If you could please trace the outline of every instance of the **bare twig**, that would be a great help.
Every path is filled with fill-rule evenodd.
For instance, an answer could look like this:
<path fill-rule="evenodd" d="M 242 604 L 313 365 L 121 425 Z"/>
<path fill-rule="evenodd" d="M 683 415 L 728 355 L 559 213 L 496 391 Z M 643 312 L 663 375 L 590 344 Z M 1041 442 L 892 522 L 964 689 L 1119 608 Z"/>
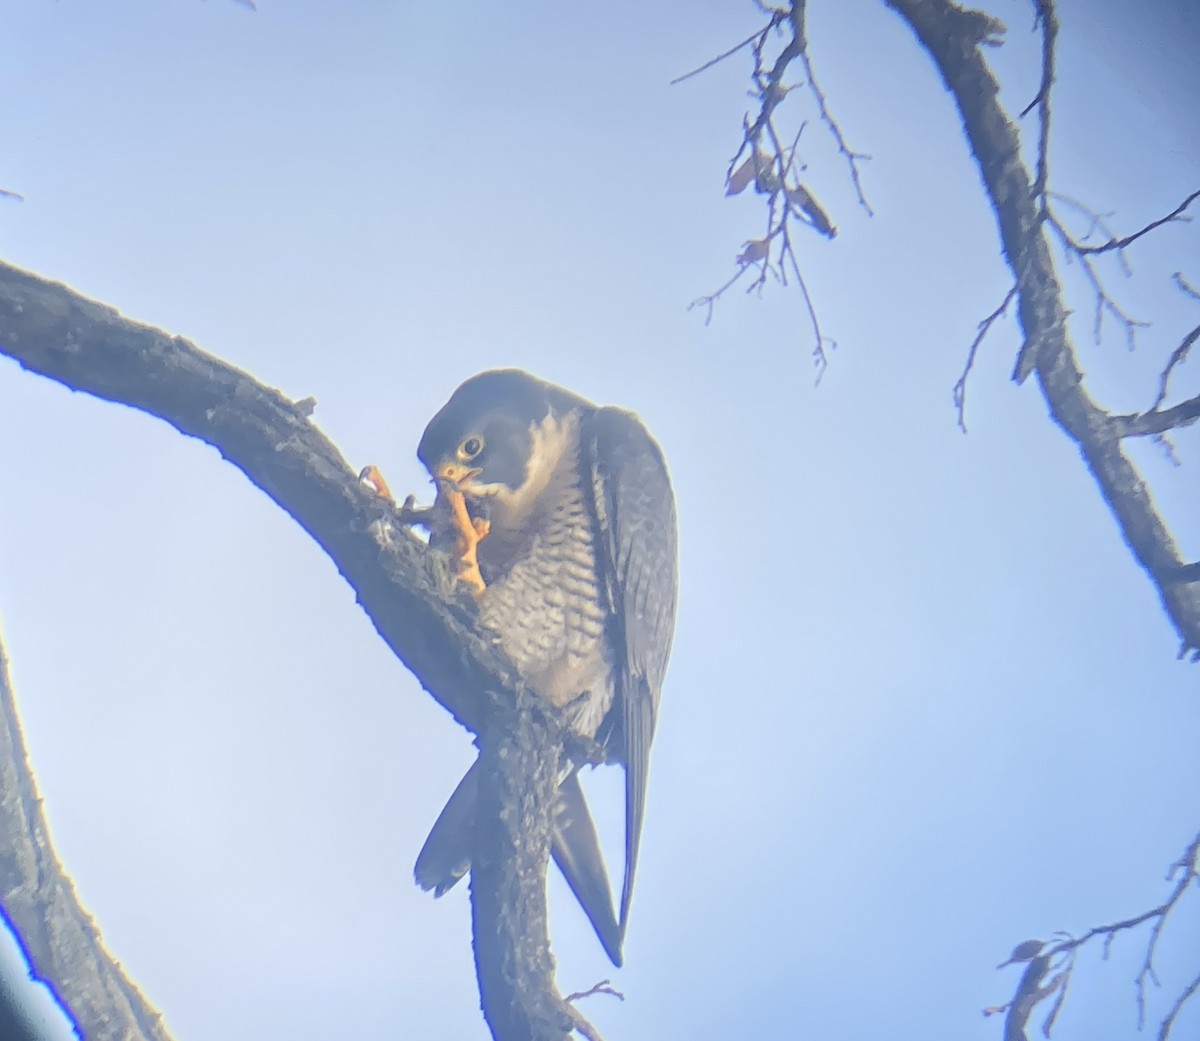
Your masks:
<path fill-rule="evenodd" d="M 725 283 L 712 293 L 696 298 L 688 304 L 687 311 L 703 306 L 706 310 L 704 323 L 707 327 L 711 322 L 716 301 L 744 275 L 749 265 L 743 262 L 736 273 Z"/>
<path fill-rule="evenodd" d="M 778 10 L 773 12 L 769 23 L 762 29 L 754 33 L 728 50 L 713 58 L 696 68 L 671 80 L 669 85 L 674 86 L 702 73 L 758 41 L 760 47 L 765 44 L 765 40 L 768 34 L 787 17 L 786 11 Z"/>
<path fill-rule="evenodd" d="M 1106 311 L 1124 328 L 1127 348 L 1134 349 L 1136 329 L 1147 327 L 1149 323 L 1131 317 L 1119 306 L 1105 288 L 1092 263 L 1092 256 L 1110 253 L 1115 254 L 1124 274 L 1128 277 L 1130 269 L 1124 254 L 1125 248 L 1166 223 L 1190 220 L 1183 212 L 1200 196 L 1200 190 L 1192 193 L 1170 212 L 1126 236 L 1117 237 L 1100 216 L 1078 201 L 1060 193 L 1047 193 L 1056 199 L 1069 205 L 1090 219 L 1091 225 L 1081 240 L 1074 237 L 1058 217 L 1044 205 L 1043 215 L 1058 236 L 1067 256 L 1077 258 L 1095 295 L 1095 315 L 1093 325 L 1093 336 L 1096 343 L 1101 341 L 1103 316 Z M 1166 376 L 1178 361 L 1169 362 L 1160 384 L 1160 395 L 1155 405 L 1164 400 Z M 1097 229 L 1107 236 L 1103 242 L 1091 245 L 1086 241 Z M 1177 272 L 1175 279 L 1182 289 L 1185 284 Z M 1187 346 L 1182 346 L 1180 360 L 1187 352 Z"/>
<path fill-rule="evenodd" d="M 1147 981 L 1160 985 L 1153 964 L 1164 926 L 1193 882 L 1200 881 L 1200 832 L 1191 841 L 1184 853 L 1169 869 L 1166 880 L 1176 882 L 1162 904 L 1143 913 L 1124 920 L 1093 928 L 1078 938 L 1069 937 L 1051 945 L 1025 970 L 1011 1004 L 985 1009 L 985 1014 L 1009 1010 L 1005 1041 L 1025 1041 L 1024 1026 L 1034 1006 L 1058 989 L 1059 995 L 1043 1026 L 1043 1035 L 1048 1037 L 1061 1008 L 1075 964 L 1075 953 L 1093 939 L 1102 938 L 1104 957 L 1108 955 L 1110 946 L 1118 934 L 1152 922 L 1144 959 L 1135 980 L 1139 1031 L 1144 1027 L 1146 1015 L 1145 997 Z M 1165 1041 L 1180 1010 L 1200 987 L 1200 976 L 1182 990 L 1160 1026 L 1159 1041 Z M 1060 959 L 1060 971 L 1047 985 L 1041 986 L 1040 981 L 1050 968 L 1054 959 Z"/>
<path fill-rule="evenodd" d="M 792 25 L 793 37 L 783 48 L 769 71 L 764 67 L 762 46 L 766 38 L 765 34 L 760 38 L 762 42 L 752 46 L 756 64 L 752 74 L 761 103 L 758 115 L 746 133 L 746 139 L 753 148 L 777 107 L 789 93 L 789 89 L 783 85 L 784 74 L 803 46 L 802 9 L 798 16 L 796 9 L 797 4 L 793 4 L 787 15 Z M 797 36 L 796 27 L 799 17 L 802 31 Z M 771 25 L 776 24 L 773 17 Z"/>
<path fill-rule="evenodd" d="M 1038 91 L 1033 100 L 1021 113 L 1022 118 L 1036 107 L 1040 113 L 1040 126 L 1036 177 L 1032 191 L 1044 215 L 1046 211 L 1045 197 L 1048 181 L 1048 155 L 1051 119 L 1050 98 L 1055 76 L 1055 48 L 1059 27 L 1053 0 L 1034 0 L 1036 12 L 1036 24 L 1040 25 L 1042 33 L 1042 75 Z"/>
<path fill-rule="evenodd" d="M 1174 210 L 1162 217 L 1152 221 L 1131 234 L 1120 238 L 1110 237 L 1108 241 L 1095 245 L 1077 247 L 1078 252 L 1089 254 L 1096 254 L 1123 250 L 1134 242 L 1167 223 L 1190 220 L 1183 214 L 1200 196 L 1200 190 L 1196 190 L 1186 197 Z"/>
<path fill-rule="evenodd" d="M 1184 278 L 1181 272 L 1175 272 L 1172 277 L 1177 287 L 1182 292 L 1200 302 L 1200 291 L 1189 284 Z"/>
<path fill-rule="evenodd" d="M 564 999 L 567 1003 L 573 1003 L 588 997 L 601 994 L 614 997 L 621 1001 L 625 1001 L 625 995 L 613 987 L 610 980 L 606 979 L 600 981 L 585 991 L 573 992 Z"/>
<path fill-rule="evenodd" d="M 1179 469 L 1183 464 L 1176 453 L 1174 444 L 1169 437 L 1169 431 L 1150 435 L 1152 442 L 1171 466 Z"/>
<path fill-rule="evenodd" d="M 1015 283 L 1009 290 L 1002 302 L 998 307 L 979 323 L 977 333 L 970 346 L 964 368 L 953 388 L 953 399 L 956 410 L 959 428 L 965 435 L 968 431 L 965 422 L 965 397 L 967 380 L 973 368 L 978 350 L 993 324 L 1005 313 L 1018 292 Z"/>
<path fill-rule="evenodd" d="M 1087 244 L 1089 239 L 1098 233 L 1105 235 L 1110 239 L 1116 238 L 1107 221 L 1114 216 L 1112 212 L 1101 214 L 1075 197 L 1058 191 L 1047 190 L 1045 198 L 1063 203 L 1090 221 L 1088 228 L 1081 237 L 1072 237 L 1072 253 L 1079 254 L 1083 245 Z M 1124 250 L 1117 250 L 1115 255 L 1122 274 L 1129 277 L 1133 274 Z M 1060 220 L 1060 224 L 1065 234 L 1065 225 Z"/>
<path fill-rule="evenodd" d="M 1199 972 L 1181 992 L 1172 1007 L 1160 1025 L 1158 1036 L 1158 1041 L 1167 1041 L 1179 1013 L 1188 1000 L 1192 998 L 1200 987 L 1200 974 Z"/>
<path fill-rule="evenodd" d="M 798 144 L 806 123 L 802 123 L 787 147 L 773 119 L 778 107 L 794 88 L 783 83 L 788 68 L 798 59 L 821 118 L 831 132 L 841 154 L 846 157 L 859 201 L 869 215 L 872 211 L 863 192 L 857 161 L 870 157 L 851 149 L 830 111 L 825 96 L 815 80 L 807 51 L 804 0 L 795 0 L 785 8 L 760 7 L 769 17 L 764 28 L 689 76 L 749 46 L 753 60 L 752 72 L 753 96 L 760 102 L 756 113 L 743 119 L 742 138 L 726 172 L 726 195 L 739 195 L 753 183 L 756 193 L 767 196 L 767 227 L 763 236 L 746 242 L 737 258 L 738 270 L 716 290 L 690 302 L 689 309 L 704 307 L 706 325 L 711 321 L 716 301 L 753 268 L 756 274 L 746 287 L 746 292 L 761 291 L 771 277 L 786 287 L 793 280 L 801 290 L 813 332 L 813 357 L 818 383 L 828 363 L 828 350 L 836 344 L 822 333 L 815 305 L 804 279 L 791 234 L 792 222 L 796 220 L 827 238 L 834 238 L 838 232 L 827 212 L 808 187 L 798 180 L 804 165 L 798 161 Z M 787 24 L 792 34 L 771 62 L 765 52 L 771 32 Z"/>
<path fill-rule="evenodd" d="M 871 156 L 854 150 L 849 147 L 838 123 L 831 114 L 824 94 L 815 77 L 808 49 L 804 19 L 805 3 L 801 1 L 792 5 L 792 21 L 794 30 L 801 42 L 798 54 L 809 88 L 815 99 L 822 122 L 826 125 L 834 139 L 840 153 L 846 159 L 859 203 L 869 216 L 873 216 L 874 212 L 865 196 L 861 181 L 858 160 L 870 160 Z"/>
<path fill-rule="evenodd" d="M 784 242 L 781 255 L 781 271 L 783 258 L 789 259 L 798 285 L 804 298 L 812 326 L 814 341 L 812 352 L 813 363 L 816 370 L 815 384 L 819 385 L 828 366 L 828 356 L 824 347 L 828 343 L 832 349 L 836 349 L 836 342 L 824 336 L 821 330 L 818 316 L 811 296 L 801 271 L 785 225 L 783 236 Z"/>
<path fill-rule="evenodd" d="M 1160 376 L 1160 383 L 1158 393 L 1152 405 L 1152 410 L 1157 409 L 1166 399 L 1168 392 L 1168 383 L 1173 370 L 1184 362 L 1191 348 L 1200 338 L 1200 325 L 1189 332 L 1172 352 Z"/>
<path fill-rule="evenodd" d="M 1058 974 L 1054 981 L 1059 983 L 1055 1000 L 1042 1025 L 1042 1033 L 1044 1038 L 1049 1038 L 1064 1005 L 1069 990 L 1070 974 L 1064 971 Z"/>
<path fill-rule="evenodd" d="M 1079 262 L 1092 289 L 1095 299 L 1095 307 L 1093 325 L 1093 340 L 1097 345 L 1101 344 L 1103 332 L 1103 317 L 1106 310 L 1124 329 L 1127 348 L 1132 351 L 1136 346 L 1135 335 L 1137 328 L 1147 328 L 1149 323 L 1128 315 L 1115 301 L 1103 285 L 1085 246 L 1076 241 L 1053 213 L 1046 211 L 1047 221 L 1058 237 L 1068 258 L 1074 255 Z"/>

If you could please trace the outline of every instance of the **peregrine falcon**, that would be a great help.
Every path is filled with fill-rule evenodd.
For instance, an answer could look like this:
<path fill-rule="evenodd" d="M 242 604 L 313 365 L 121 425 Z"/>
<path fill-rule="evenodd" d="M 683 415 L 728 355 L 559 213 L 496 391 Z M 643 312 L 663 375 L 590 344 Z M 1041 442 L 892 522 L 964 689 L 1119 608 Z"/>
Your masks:
<path fill-rule="evenodd" d="M 428 424 L 417 453 L 440 487 L 457 493 L 459 550 L 465 566 L 461 578 L 475 587 L 479 616 L 531 689 L 565 712 L 570 727 L 602 748 L 606 760 L 625 766 L 625 863 L 619 920 L 614 913 L 608 877 L 575 767 L 561 781 L 552 853 L 615 965 L 621 964 L 644 809 L 649 752 L 674 627 L 677 587 L 675 500 L 660 449 L 635 414 L 593 403 L 517 369 L 484 372 L 464 382 Z M 414 870 L 419 885 L 442 894 L 469 870 L 476 779 L 473 767 L 452 795 L 423 846 Z"/>

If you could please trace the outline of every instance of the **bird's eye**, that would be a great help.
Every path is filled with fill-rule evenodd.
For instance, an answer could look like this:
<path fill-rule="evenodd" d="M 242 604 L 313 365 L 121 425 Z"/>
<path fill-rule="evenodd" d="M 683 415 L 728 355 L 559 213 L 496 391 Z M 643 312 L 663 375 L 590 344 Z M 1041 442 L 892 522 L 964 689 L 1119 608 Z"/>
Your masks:
<path fill-rule="evenodd" d="M 474 459 L 482 452 L 484 445 L 484 440 L 481 436 L 475 435 L 464 440 L 457 449 L 457 455 L 461 461 L 469 461 Z"/>

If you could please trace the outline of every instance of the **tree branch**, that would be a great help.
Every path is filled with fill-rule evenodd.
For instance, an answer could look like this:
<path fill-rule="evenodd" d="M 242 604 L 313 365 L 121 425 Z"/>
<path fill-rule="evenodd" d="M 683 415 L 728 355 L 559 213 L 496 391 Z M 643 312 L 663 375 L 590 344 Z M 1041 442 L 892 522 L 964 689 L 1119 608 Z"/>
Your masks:
<path fill-rule="evenodd" d="M 797 0 L 791 6 L 790 18 L 795 37 L 799 42 L 799 49 L 795 55 L 800 61 L 807 83 L 816 103 L 820 117 L 834 139 L 840 153 L 846 161 L 859 203 L 868 216 L 873 216 L 874 212 L 865 196 L 858 165 L 858 160 L 870 160 L 870 156 L 850 148 L 846 141 L 839 124 L 830 111 L 823 91 L 816 80 L 809 52 L 805 26 L 806 0 Z"/>
<path fill-rule="evenodd" d="M 57 858 L 30 768 L 17 713 L 4 647 L 0 642 L 0 899 L 4 918 L 18 936 L 36 979 L 48 984 L 82 1036 L 90 1041 L 171 1041 L 159 1015 L 104 947 L 95 924 L 80 904 L 73 885 Z"/>
<path fill-rule="evenodd" d="M 1162 434 L 1170 430 L 1189 425 L 1200 418 L 1200 394 L 1166 409 L 1155 409 L 1142 413 L 1112 417 L 1113 426 L 1121 437 Z"/>
<path fill-rule="evenodd" d="M 728 50 L 709 60 L 700 66 L 671 80 L 669 85 L 674 86 L 702 73 L 737 53 L 744 48 L 753 44 L 757 41 L 760 48 L 765 45 L 766 37 L 781 21 L 787 17 L 787 12 L 783 10 L 775 10 L 772 14 L 768 24 Z"/>
<path fill-rule="evenodd" d="M 1160 905 L 1134 917 L 1090 929 L 1080 937 L 1063 939 L 1048 946 L 1032 959 L 1022 976 L 1013 999 L 1007 1006 L 985 1010 L 985 1014 L 1007 1010 L 1005 1041 L 1026 1041 L 1025 1027 L 1034 1007 L 1057 991 L 1058 997 L 1043 1026 L 1043 1036 L 1048 1037 L 1062 1005 L 1075 965 L 1076 952 L 1091 941 L 1102 937 L 1105 955 L 1116 936 L 1152 922 L 1142 965 L 1135 980 L 1139 1030 L 1143 1029 L 1145 1021 L 1145 994 L 1147 980 L 1159 984 L 1154 967 L 1154 959 L 1164 926 L 1194 882 L 1200 880 L 1200 834 L 1196 834 L 1182 856 L 1168 870 L 1167 880 L 1176 882 L 1167 897 Z M 1166 1041 L 1180 1010 L 1200 986 L 1200 975 L 1185 985 L 1160 1025 L 1159 1041 Z M 1054 976 L 1044 985 L 1040 982 L 1052 968 L 1056 970 Z"/>
<path fill-rule="evenodd" d="M 976 335 L 969 348 L 963 371 L 953 388 L 953 399 L 956 410 L 959 428 L 965 434 L 967 430 L 965 419 L 966 386 L 980 347 L 994 323 L 1005 314 L 1017 291 L 1015 284 L 1008 291 L 1000 305 L 979 323 Z"/>
<path fill-rule="evenodd" d="M 1042 29 L 1042 77 L 1038 91 L 1033 100 L 1021 113 L 1022 118 L 1036 107 L 1040 114 L 1037 172 L 1033 192 L 1041 207 L 1045 210 L 1045 199 L 1049 175 L 1048 170 L 1051 117 L 1050 98 L 1055 76 L 1055 51 L 1059 25 L 1053 0 L 1034 0 L 1036 11 L 1036 22 Z"/>
<path fill-rule="evenodd" d="M 485 1016 L 496 1039 L 565 1039 L 576 1026 L 576 1014 L 559 995 L 554 985 L 554 962 L 549 949 L 544 868 L 550 851 L 552 816 L 559 780 L 559 756 L 565 736 L 557 714 L 546 713 L 546 703 L 530 693 L 498 712 L 481 745 L 480 767 L 491 781 L 480 785 L 470 883 L 476 969 Z M 532 850 L 542 867 L 542 877 L 531 887 L 508 866 L 525 850 Z M 527 1001 L 512 1001 L 513 994 L 528 995 Z"/>
<path fill-rule="evenodd" d="M 1093 325 L 1093 342 L 1098 346 L 1102 343 L 1104 313 L 1108 312 L 1124 330 L 1127 349 L 1133 351 L 1136 345 L 1136 329 L 1149 327 L 1149 322 L 1131 317 L 1119 306 L 1100 279 L 1087 248 L 1070 234 L 1060 220 L 1047 208 L 1045 212 L 1047 223 L 1059 239 L 1064 255 L 1069 263 L 1073 259 L 1078 261 L 1092 290 L 1095 301 Z M 1099 216 L 1076 204 L 1092 217 L 1093 225 L 1102 225 Z M 1128 278 L 1130 271 L 1122 253 L 1118 255 L 1124 272 Z"/>
<path fill-rule="evenodd" d="M 525 775 L 536 748 L 552 766 L 562 751 L 528 713 L 504 708 L 517 704 L 520 686 L 508 662 L 476 624 L 472 604 L 446 595 L 447 581 L 423 541 L 396 523 L 394 508 L 361 483 L 331 442 L 307 418 L 311 402 L 296 403 L 179 338 L 133 321 L 60 285 L 0 263 L 0 350 L 27 369 L 103 399 L 129 405 L 165 420 L 183 433 L 211 444 L 301 525 L 334 561 L 383 639 L 426 689 L 461 723 L 480 735 L 487 771 L 480 788 L 522 794 L 518 821 L 535 825 L 527 840 L 496 849 L 490 875 L 503 897 L 482 910 L 476 901 L 476 926 L 485 942 L 512 942 L 512 932 L 486 920 L 488 913 L 520 919 L 527 930 L 520 956 L 552 966 L 544 921 L 524 921 L 525 909 L 544 901 L 549 833 L 541 831 L 553 795 L 537 771 Z M 548 973 L 517 979 L 506 977 L 484 990 L 485 1006 L 505 1006 L 495 1018 L 486 1010 L 494 1031 L 512 1009 L 529 1009 L 528 1023 L 540 1022 L 537 1011 L 562 1002 Z M 496 737 L 521 742 L 527 753 L 515 761 L 488 749 Z M 561 1039 L 565 1032 L 557 1026 L 539 1032 L 494 1034 L 498 1039 Z M 39 969 L 58 986 L 62 981 L 54 964 L 39 962 Z M 35 889 L 22 898 L 37 902 L 44 896 Z"/>
<path fill-rule="evenodd" d="M 1200 324 L 1185 335 L 1179 346 L 1173 350 L 1160 376 L 1160 387 L 1151 409 L 1157 409 L 1165 400 L 1167 396 L 1169 383 L 1172 372 L 1185 361 L 1191 349 L 1200 338 Z"/>
<path fill-rule="evenodd" d="M 1025 337 L 1013 376 L 1020 383 L 1034 371 L 1053 418 L 1078 445 L 1132 552 L 1155 584 L 1164 607 L 1181 639 L 1181 653 L 1200 661 L 1200 583 L 1178 581 L 1181 556 L 1142 479 L 1122 448 L 1120 434 L 1109 417 L 1089 396 L 1067 330 L 1067 314 L 1046 236 L 1042 210 L 1021 154 L 1017 130 L 999 102 L 999 85 L 980 51 L 982 15 L 958 7 L 948 0 L 885 0 L 908 23 L 933 60 L 959 108 L 967 140 L 976 159 L 997 218 L 1003 250 L 1013 272 L 1018 290 L 1018 317 Z"/>
<path fill-rule="evenodd" d="M 768 197 L 766 234 L 746 242 L 736 260 L 739 270 L 715 291 L 690 302 L 688 309 L 705 307 L 707 325 L 717 301 L 752 268 L 759 272 L 747 287 L 747 292 L 763 289 L 771 275 L 785 287 L 792 277 L 801 289 L 814 331 L 812 353 L 818 384 L 828 362 L 827 349 L 837 345 L 823 333 L 792 242 L 790 222 L 794 218 L 831 240 L 838 231 L 815 196 L 799 179 L 798 144 L 806 123 L 801 123 L 790 148 L 784 146 L 774 119 L 777 108 L 794 88 L 784 85 L 784 77 L 794 61 L 799 63 L 821 121 L 826 125 L 841 155 L 845 158 L 860 205 L 871 216 L 872 210 L 864 195 L 858 163 L 871 157 L 850 148 L 816 80 L 807 47 L 804 0 L 796 0 L 785 8 L 762 8 L 770 16 L 766 25 L 756 34 L 672 83 L 680 82 L 749 46 L 753 55 L 752 94 L 760 102 L 756 116 L 744 116 L 742 139 L 726 173 L 726 196 L 741 194 L 752 184 L 757 193 Z M 792 33 L 771 64 L 764 52 L 773 31 L 782 31 L 785 25 Z"/>
<path fill-rule="evenodd" d="M 1122 250 L 1152 231 L 1165 224 L 1177 221 L 1186 221 L 1191 219 L 1183 215 L 1193 202 L 1200 198 L 1200 189 L 1188 195 L 1175 209 L 1162 217 L 1151 221 L 1140 229 L 1126 236 L 1120 238 L 1110 237 L 1106 242 L 1094 245 L 1083 245 L 1075 247 L 1080 253 L 1091 254 Z"/>

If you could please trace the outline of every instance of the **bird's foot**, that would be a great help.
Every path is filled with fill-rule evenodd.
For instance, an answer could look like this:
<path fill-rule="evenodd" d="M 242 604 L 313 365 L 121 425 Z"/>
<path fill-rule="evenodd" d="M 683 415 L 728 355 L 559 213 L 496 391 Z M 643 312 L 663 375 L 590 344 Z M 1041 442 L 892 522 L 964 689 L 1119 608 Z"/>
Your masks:
<path fill-rule="evenodd" d="M 374 490 L 377 495 L 389 502 L 394 504 L 395 500 L 387 483 L 378 467 L 373 464 L 369 464 L 362 469 L 359 474 L 359 481 Z"/>
<path fill-rule="evenodd" d="M 434 513 L 434 507 L 417 507 L 415 495 L 409 494 L 401 506 L 397 507 L 399 524 L 418 524 L 431 527 Z M 395 499 L 380 469 L 371 463 L 360 471 L 359 481 L 369 487 L 384 501 L 395 507 Z"/>
<path fill-rule="evenodd" d="M 472 518 L 467 508 L 465 497 L 457 488 L 443 486 L 439 490 L 438 499 L 450 512 L 455 540 L 454 554 L 457 564 L 457 577 L 478 600 L 486 588 L 478 563 L 478 544 L 490 531 L 490 522 L 482 518 Z"/>
<path fill-rule="evenodd" d="M 490 530 L 490 522 L 483 518 L 471 517 L 462 491 L 449 484 L 441 484 L 434 507 L 416 507 L 414 496 L 410 495 L 398 510 L 400 523 L 419 524 L 434 528 L 439 510 L 449 514 L 451 531 L 454 536 L 454 553 L 457 580 L 467 586 L 474 598 L 480 597 L 486 588 L 478 563 L 477 546 Z M 374 490 L 379 497 L 394 506 L 395 499 L 379 468 L 372 464 L 363 468 L 359 475 L 359 480 Z"/>

